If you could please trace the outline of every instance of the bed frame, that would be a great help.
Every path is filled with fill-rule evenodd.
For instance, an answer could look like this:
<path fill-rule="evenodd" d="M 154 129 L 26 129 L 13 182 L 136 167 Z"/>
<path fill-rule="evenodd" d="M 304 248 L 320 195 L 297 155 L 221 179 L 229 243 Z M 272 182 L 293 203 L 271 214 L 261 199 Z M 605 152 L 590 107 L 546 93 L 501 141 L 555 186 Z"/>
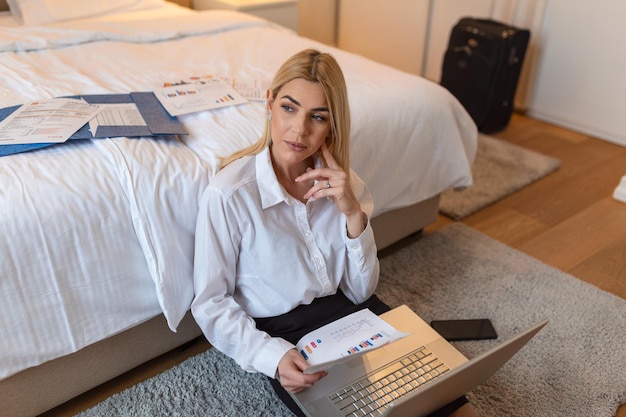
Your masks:
<path fill-rule="evenodd" d="M 77 352 L 26 370 L 0 381 L 0 408 L 4 417 L 18 417 L 35 416 L 45 412 L 148 361 L 190 341 L 202 334 L 189 312 L 181 323 L 176 334 L 170 331 L 165 319 L 162 315 L 112 337 L 87 347 Z M 439 195 L 413 206 L 385 213 L 371 220 L 378 248 L 382 249 L 406 237 L 419 231 L 437 219 Z"/>

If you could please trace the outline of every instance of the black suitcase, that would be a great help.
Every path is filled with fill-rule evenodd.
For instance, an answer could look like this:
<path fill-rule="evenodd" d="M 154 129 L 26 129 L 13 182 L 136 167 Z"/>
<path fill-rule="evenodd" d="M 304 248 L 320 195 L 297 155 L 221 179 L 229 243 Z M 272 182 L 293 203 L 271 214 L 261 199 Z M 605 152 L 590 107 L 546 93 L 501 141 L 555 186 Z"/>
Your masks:
<path fill-rule="evenodd" d="M 530 37 L 530 30 L 517 28 L 487 19 L 462 18 L 452 29 L 443 64 L 440 84 L 447 88 L 462 104 L 471 116 L 481 132 L 488 133 L 504 129 L 510 121 L 514 105 L 514 98 L 523 61 Z"/>

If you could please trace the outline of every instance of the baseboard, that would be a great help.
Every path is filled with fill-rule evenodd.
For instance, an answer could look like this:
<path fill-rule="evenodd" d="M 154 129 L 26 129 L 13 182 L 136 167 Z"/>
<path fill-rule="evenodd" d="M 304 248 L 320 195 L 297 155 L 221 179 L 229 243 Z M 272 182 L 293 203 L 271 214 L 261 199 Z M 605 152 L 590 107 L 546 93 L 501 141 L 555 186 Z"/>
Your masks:
<path fill-rule="evenodd" d="M 626 175 L 624 175 L 621 179 L 620 183 L 619 184 L 614 191 L 613 196 L 614 199 L 619 201 L 622 202 L 626 203 Z"/>

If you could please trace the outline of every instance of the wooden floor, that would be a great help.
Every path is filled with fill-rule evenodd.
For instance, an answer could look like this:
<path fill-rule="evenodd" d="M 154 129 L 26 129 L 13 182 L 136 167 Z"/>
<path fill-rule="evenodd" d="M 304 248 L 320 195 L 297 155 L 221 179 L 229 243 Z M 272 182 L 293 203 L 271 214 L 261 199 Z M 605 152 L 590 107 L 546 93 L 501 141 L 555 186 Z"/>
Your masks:
<path fill-rule="evenodd" d="M 626 174 L 626 147 L 619 146 L 522 116 L 514 115 L 509 127 L 493 136 L 552 157 L 559 158 L 562 167 L 554 173 L 463 220 L 465 224 L 506 244 L 522 251 L 546 263 L 626 299 L 626 204 L 613 199 L 612 194 L 622 176 Z M 431 232 L 453 221 L 439 215 L 439 220 L 425 231 Z"/>
<path fill-rule="evenodd" d="M 520 115 L 515 115 L 507 129 L 492 135 L 499 138 L 559 159 L 562 165 L 558 171 L 463 220 L 465 224 L 510 246 L 518 249 L 546 263 L 621 297 L 626 299 L 626 203 L 618 202 L 611 197 L 622 176 L 626 174 L 626 148 L 580 134 Z M 47 417 L 71 416 L 98 403 L 109 396 L 156 374 L 208 348 L 208 343 L 201 341 L 184 350 L 176 350 L 154 360 L 43 415 Z M 453 221 L 440 215 L 437 222 L 425 229 L 424 233 L 429 234 Z M 626 406 L 621 406 L 616 417 L 626 417 Z"/>
<path fill-rule="evenodd" d="M 613 199 L 612 194 L 626 170 L 626 148 L 515 114 L 507 130 L 491 135 L 523 147 L 560 159 L 562 167 L 554 173 L 461 221 L 467 225 L 531 256 L 607 291 L 626 299 L 626 204 Z M 431 233 L 453 221 L 440 215 L 438 221 L 424 232 Z M 626 404 L 617 411 L 616 417 L 626 417 Z"/>

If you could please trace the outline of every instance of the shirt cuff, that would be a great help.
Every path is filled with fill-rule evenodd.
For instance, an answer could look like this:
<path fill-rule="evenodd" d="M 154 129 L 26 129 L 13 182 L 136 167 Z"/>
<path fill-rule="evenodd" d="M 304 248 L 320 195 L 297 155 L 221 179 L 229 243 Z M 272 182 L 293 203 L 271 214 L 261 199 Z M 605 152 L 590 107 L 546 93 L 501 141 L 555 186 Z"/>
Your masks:
<path fill-rule="evenodd" d="M 289 350 L 294 348 L 295 346 L 282 338 L 274 337 L 269 340 L 269 341 L 256 356 L 254 362 L 254 367 L 257 371 L 262 373 L 271 378 L 277 378 L 278 364 L 282 358 Z"/>
<path fill-rule="evenodd" d="M 346 245 L 349 253 L 357 259 L 364 257 L 364 254 L 368 253 L 372 250 L 376 251 L 375 246 L 375 240 L 373 230 L 369 221 L 368 221 L 364 230 L 361 235 L 355 238 L 351 238 L 346 235 Z"/>

